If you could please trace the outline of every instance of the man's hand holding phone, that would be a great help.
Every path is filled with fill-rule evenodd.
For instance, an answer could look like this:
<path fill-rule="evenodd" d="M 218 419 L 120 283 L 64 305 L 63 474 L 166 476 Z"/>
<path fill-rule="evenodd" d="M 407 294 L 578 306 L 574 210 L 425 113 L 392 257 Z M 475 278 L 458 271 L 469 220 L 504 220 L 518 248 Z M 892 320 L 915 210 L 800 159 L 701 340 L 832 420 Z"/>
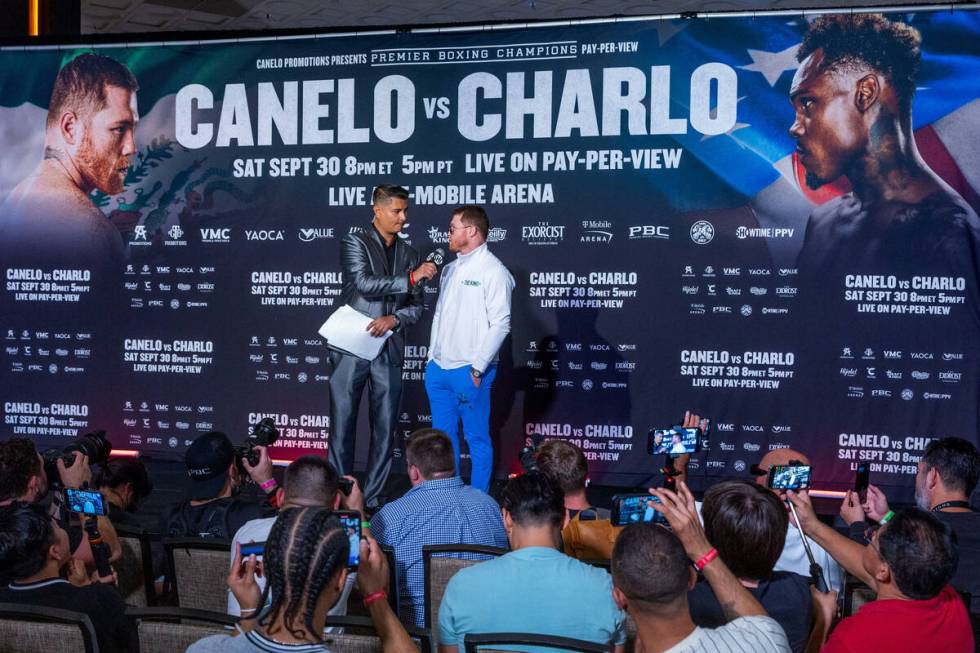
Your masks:
<path fill-rule="evenodd" d="M 869 484 L 867 491 L 867 502 L 863 507 L 867 516 L 874 520 L 879 522 L 890 510 L 887 499 L 882 491 L 874 485 Z"/>
<path fill-rule="evenodd" d="M 228 575 L 226 579 L 226 583 L 241 607 L 242 620 L 255 619 L 260 611 L 259 603 L 262 592 L 256 580 L 256 575 L 263 575 L 262 562 L 253 554 L 243 558 L 241 551 L 241 543 L 236 543 L 236 553 Z"/>
<path fill-rule="evenodd" d="M 704 557 L 712 548 L 705 534 L 696 509 L 695 499 L 684 481 L 677 483 L 677 493 L 663 488 L 649 490 L 650 494 L 657 497 L 661 503 L 651 501 L 650 505 L 655 509 L 664 514 L 673 532 L 677 536 L 691 560 L 696 561 Z"/>

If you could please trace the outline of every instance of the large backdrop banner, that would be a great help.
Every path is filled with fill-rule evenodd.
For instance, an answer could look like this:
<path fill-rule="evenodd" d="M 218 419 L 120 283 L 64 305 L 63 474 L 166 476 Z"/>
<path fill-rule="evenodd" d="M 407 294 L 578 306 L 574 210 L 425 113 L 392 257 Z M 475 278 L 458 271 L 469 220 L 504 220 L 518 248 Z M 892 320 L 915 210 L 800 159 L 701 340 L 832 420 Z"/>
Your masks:
<path fill-rule="evenodd" d="M 3 437 L 32 437 L 42 450 L 103 427 L 116 447 L 178 458 L 197 433 L 215 429 L 240 442 L 256 420 L 271 415 L 282 431 L 277 458 L 325 452 L 330 438 L 327 350 L 317 330 L 335 308 L 342 282 L 338 240 L 352 230 L 370 228 L 372 189 L 381 182 L 404 185 L 413 198 L 403 237 L 424 255 L 445 244 L 453 206 L 484 205 L 492 222 L 488 245 L 515 277 L 511 334 L 501 352 L 491 417 L 498 477 L 518 469 L 517 451 L 536 435 L 569 439 L 585 449 L 593 482 L 628 486 L 646 483 L 664 461 L 647 454 L 647 430 L 677 424 L 689 408 L 714 419 L 708 447 L 692 459 L 692 479 L 745 474 L 770 449 L 788 445 L 810 454 L 818 487 L 847 488 L 858 461 L 870 461 L 873 483 L 909 488 L 919 454 L 930 438 L 952 435 L 978 440 L 980 222 L 980 14 L 968 10 L 876 16 L 718 18 L 317 35 L 273 39 L 0 49 L 0 321 Z M 407 336 L 398 440 L 432 420 L 423 385 L 431 313 L 439 290 L 426 288 L 427 313 Z M 52 93 L 60 68 L 89 53 Z M 93 95 L 84 84 L 92 76 L 106 80 Z"/>

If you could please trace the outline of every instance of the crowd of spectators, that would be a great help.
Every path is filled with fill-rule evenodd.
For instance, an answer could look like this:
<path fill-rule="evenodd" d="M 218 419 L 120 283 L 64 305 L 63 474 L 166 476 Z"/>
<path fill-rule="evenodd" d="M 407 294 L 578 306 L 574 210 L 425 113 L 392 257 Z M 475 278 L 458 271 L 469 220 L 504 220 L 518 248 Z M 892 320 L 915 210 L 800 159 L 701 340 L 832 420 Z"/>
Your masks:
<path fill-rule="evenodd" d="M 342 476 L 322 457 L 306 456 L 291 462 L 277 483 L 267 449 L 255 445 L 251 464 L 221 432 L 199 436 L 186 452 L 187 495 L 162 510 L 158 535 L 230 541 L 227 613 L 239 619 L 234 630 L 193 643 L 189 652 L 326 651 L 327 616 L 342 616 L 358 601 L 388 651 L 417 651 L 408 632 L 428 625 L 441 653 L 458 653 L 467 633 L 508 632 L 560 636 L 595 642 L 619 653 L 628 645 L 645 653 L 734 651 L 759 652 L 973 651 L 971 611 L 980 608 L 980 515 L 969 502 L 980 477 L 980 455 L 973 444 L 958 438 L 933 439 L 921 456 L 915 481 L 915 506 L 893 510 L 881 488 L 869 485 L 866 500 L 849 491 L 840 506 L 840 524 L 817 518 L 807 491 L 772 490 L 764 483 L 772 465 L 809 462 L 803 451 L 771 450 L 753 468 L 754 478 L 722 480 L 710 486 L 698 502 L 685 484 L 684 456 L 675 489 L 650 488 L 650 505 L 662 514 L 670 528 L 645 521 L 617 529 L 608 522 L 610 511 L 588 500 L 588 464 L 582 450 L 566 440 L 546 440 L 534 452 L 535 469 L 509 479 L 495 498 L 464 483 L 458 475 L 450 438 L 435 429 L 422 429 L 410 435 L 404 450 L 411 489 L 370 516 L 356 478 Z M 47 466 L 29 439 L 0 442 L 0 602 L 70 608 L 90 616 L 102 651 L 138 650 L 135 626 L 118 591 L 116 574 L 99 573 L 83 516 L 68 512 L 60 488 L 99 489 L 108 513 L 93 523 L 103 535 L 110 563 L 123 555 L 114 526 L 131 530 L 147 522 L 136 515 L 154 489 L 144 464 L 136 459 L 109 459 L 94 470 L 81 451 Z M 500 555 L 456 554 L 470 561 L 448 581 L 434 623 L 426 623 L 423 546 L 440 544 L 496 547 Z M 606 561 L 583 561 L 566 554 L 570 519 L 601 524 L 612 535 Z M 841 615 L 844 577 L 864 583 L 875 598 L 852 614 Z M 362 539 L 352 541 L 336 515 L 341 509 L 362 514 Z M 815 586 L 805 542 L 825 576 L 827 592 Z M 241 555 L 242 545 L 264 542 L 263 555 Z M 359 547 L 360 563 L 354 571 L 347 564 L 352 545 Z M 699 416 L 687 414 L 684 423 L 701 424 Z M 394 553 L 391 571 L 384 547 Z M 257 489 L 241 492 L 250 481 Z"/>

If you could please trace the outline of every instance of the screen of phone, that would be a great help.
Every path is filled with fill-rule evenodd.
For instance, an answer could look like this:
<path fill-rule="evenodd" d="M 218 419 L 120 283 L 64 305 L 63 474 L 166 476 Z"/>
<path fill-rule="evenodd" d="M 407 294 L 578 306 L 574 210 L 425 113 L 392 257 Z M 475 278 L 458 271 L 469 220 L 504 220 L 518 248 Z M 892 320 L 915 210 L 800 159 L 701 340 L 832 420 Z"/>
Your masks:
<path fill-rule="evenodd" d="M 251 555 L 259 557 L 263 556 L 266 542 L 252 542 L 240 544 L 241 557 L 243 561 Z"/>
<path fill-rule="evenodd" d="M 805 465 L 777 465 L 770 468 L 769 475 L 769 487 L 775 489 L 792 489 L 794 490 L 807 488 L 810 486 L 811 466 Z"/>
<path fill-rule="evenodd" d="M 859 500 L 863 505 L 867 500 L 867 491 L 870 481 L 870 464 L 865 462 L 858 464 L 856 472 L 854 491 L 859 495 Z"/>
<path fill-rule="evenodd" d="M 359 513 L 355 512 L 338 512 L 337 515 L 345 532 L 350 542 L 350 551 L 348 561 L 348 569 L 355 570 L 359 563 L 360 544 L 361 534 L 361 518 Z"/>
<path fill-rule="evenodd" d="M 70 488 L 66 488 L 65 493 L 66 504 L 70 511 L 90 515 L 106 515 L 106 509 L 103 495 L 99 492 L 95 491 L 82 490 Z"/>
<path fill-rule="evenodd" d="M 659 499 L 649 494 L 636 494 L 634 495 L 619 495 L 613 498 L 612 521 L 614 526 L 624 526 L 634 523 L 652 521 L 658 523 L 667 524 L 666 518 L 659 512 L 649 505 L 650 502 L 659 503 Z"/>
<path fill-rule="evenodd" d="M 672 455 L 691 454 L 700 450 L 700 430 L 696 428 L 682 428 L 678 427 L 669 429 L 652 429 L 649 434 L 648 452 L 653 455 L 668 454 Z"/>

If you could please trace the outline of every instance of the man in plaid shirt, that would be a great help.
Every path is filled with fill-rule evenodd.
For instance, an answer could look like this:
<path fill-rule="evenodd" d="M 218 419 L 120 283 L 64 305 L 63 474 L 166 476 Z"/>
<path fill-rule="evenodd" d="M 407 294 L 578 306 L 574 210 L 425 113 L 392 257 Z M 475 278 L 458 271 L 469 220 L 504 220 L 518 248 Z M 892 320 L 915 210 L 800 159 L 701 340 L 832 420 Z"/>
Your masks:
<path fill-rule="evenodd" d="M 371 531 L 379 543 L 394 548 L 396 558 L 402 619 L 408 621 L 409 615 L 417 626 L 422 627 L 424 622 L 424 577 L 422 546 L 433 544 L 475 544 L 508 548 L 508 542 L 498 504 L 487 494 L 463 483 L 455 468 L 453 446 L 445 432 L 434 429 L 419 429 L 411 435 L 406 445 L 406 458 L 412 488 L 401 498 L 384 506 L 371 520 Z"/>

